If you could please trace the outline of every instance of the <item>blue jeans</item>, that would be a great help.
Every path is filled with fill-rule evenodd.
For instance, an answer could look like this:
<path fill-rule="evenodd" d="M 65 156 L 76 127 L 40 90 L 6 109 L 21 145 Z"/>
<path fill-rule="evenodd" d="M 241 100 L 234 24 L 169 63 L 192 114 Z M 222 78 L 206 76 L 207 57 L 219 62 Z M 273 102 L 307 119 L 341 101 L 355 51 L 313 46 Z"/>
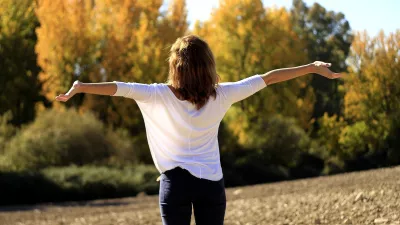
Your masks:
<path fill-rule="evenodd" d="M 217 181 L 213 181 L 198 178 L 192 175 L 187 170 L 177 167 L 162 173 L 160 181 L 160 186 L 159 199 L 160 209 L 163 225 L 190 225 L 192 209 L 192 204 L 196 225 L 223 225 L 226 206 L 226 197 L 225 192 L 224 179 Z"/>

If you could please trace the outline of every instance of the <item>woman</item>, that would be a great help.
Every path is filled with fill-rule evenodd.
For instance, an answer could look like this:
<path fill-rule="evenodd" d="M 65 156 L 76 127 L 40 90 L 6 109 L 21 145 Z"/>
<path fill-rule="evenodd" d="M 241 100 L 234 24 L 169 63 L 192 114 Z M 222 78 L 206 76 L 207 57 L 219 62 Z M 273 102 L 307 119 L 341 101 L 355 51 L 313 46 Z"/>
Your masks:
<path fill-rule="evenodd" d="M 284 81 L 310 73 L 316 73 L 331 79 L 340 78 L 340 74 L 331 72 L 328 68 L 331 64 L 318 61 L 310 64 L 297 67 L 274 70 L 262 75 L 255 75 L 236 82 L 219 83 L 214 57 L 207 43 L 195 35 L 189 35 L 178 39 L 171 47 L 169 61 L 169 75 L 167 83 L 157 83 L 149 84 L 116 82 L 92 83 L 82 83 L 76 80 L 68 93 L 57 96 L 56 100 L 65 102 L 77 93 L 85 93 L 101 95 L 118 96 L 134 99 L 137 103 L 142 113 L 144 119 L 149 146 L 155 165 L 161 174 L 161 179 L 159 197 L 160 211 L 164 225 L 173 225 L 190 224 L 192 205 L 197 225 L 212 225 L 223 224 L 226 206 L 226 200 L 224 182 L 220 161 L 219 149 L 217 137 L 219 125 L 224 115 L 231 105 L 250 96 L 268 85 Z"/>

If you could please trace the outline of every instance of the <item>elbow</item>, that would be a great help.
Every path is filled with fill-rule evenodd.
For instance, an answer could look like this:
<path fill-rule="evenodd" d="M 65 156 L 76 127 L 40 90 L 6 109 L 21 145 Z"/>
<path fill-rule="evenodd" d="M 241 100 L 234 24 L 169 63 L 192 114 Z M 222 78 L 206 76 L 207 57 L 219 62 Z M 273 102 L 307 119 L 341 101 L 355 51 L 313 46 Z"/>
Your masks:
<path fill-rule="evenodd" d="M 264 81 L 267 86 L 275 83 L 279 82 L 274 75 L 273 77 L 272 74 L 267 74 L 269 73 L 262 75 L 262 77 Z"/>

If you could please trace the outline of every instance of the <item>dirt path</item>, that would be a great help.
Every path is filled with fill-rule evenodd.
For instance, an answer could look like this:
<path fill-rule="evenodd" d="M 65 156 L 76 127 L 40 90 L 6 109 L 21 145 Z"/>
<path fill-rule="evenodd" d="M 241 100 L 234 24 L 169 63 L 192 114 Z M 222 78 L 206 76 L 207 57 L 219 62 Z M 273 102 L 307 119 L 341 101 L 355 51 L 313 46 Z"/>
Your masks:
<path fill-rule="evenodd" d="M 238 188 L 227 188 L 227 194 L 228 202 L 225 223 L 226 225 L 291 224 L 395 224 L 400 225 L 400 167 L 390 168 L 325 177 L 242 187 Z M 0 225 L 12 224 L 25 225 L 59 225 L 66 224 L 81 225 L 85 224 L 108 225 L 123 225 L 128 224 L 139 225 L 154 225 L 161 224 L 158 205 L 158 196 L 144 196 L 142 197 L 94 201 L 83 203 L 72 203 L 61 205 L 46 205 L 19 207 L 19 211 L 14 208 L 2 208 L 0 212 Z"/>

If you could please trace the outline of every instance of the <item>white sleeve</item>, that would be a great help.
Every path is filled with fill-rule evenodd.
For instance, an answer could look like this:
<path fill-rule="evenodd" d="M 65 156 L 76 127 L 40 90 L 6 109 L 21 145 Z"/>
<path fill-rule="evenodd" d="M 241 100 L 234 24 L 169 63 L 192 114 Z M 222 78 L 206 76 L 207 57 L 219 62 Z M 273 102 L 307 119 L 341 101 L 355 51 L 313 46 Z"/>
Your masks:
<path fill-rule="evenodd" d="M 146 102 L 150 100 L 153 95 L 154 91 L 154 85 L 150 84 L 145 84 L 132 82 L 128 82 L 128 83 L 124 82 L 114 81 L 114 84 L 115 82 L 117 86 L 117 90 L 116 93 L 112 96 L 121 96 L 126 98 L 130 98 L 140 102 Z"/>
<path fill-rule="evenodd" d="M 265 82 L 261 76 L 259 75 L 253 75 L 253 76 L 246 78 L 236 82 L 229 82 L 221 83 L 219 84 L 221 88 L 224 93 L 225 97 L 230 105 L 242 100 L 252 95 L 267 86 Z"/>

